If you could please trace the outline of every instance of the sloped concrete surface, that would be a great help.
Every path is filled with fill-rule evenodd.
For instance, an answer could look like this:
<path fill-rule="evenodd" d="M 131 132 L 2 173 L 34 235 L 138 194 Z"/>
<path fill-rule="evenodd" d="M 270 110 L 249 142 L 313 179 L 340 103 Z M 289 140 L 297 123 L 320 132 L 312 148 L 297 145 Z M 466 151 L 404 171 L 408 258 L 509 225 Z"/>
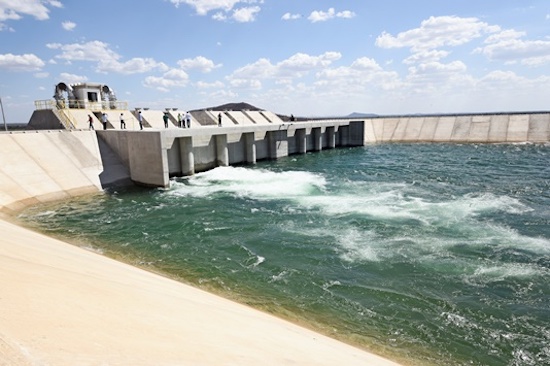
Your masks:
<path fill-rule="evenodd" d="M 101 192 L 103 188 L 129 178 L 126 168 L 120 162 L 117 156 L 105 148 L 101 150 L 94 131 L 69 131 L 58 130 L 20 133 L 0 133 L 0 211 L 7 211 L 18 210 L 26 205 L 49 200 L 61 199 L 86 193 Z"/>
<path fill-rule="evenodd" d="M 437 142 L 476 143 L 533 142 L 537 143 L 550 141 L 550 112 L 534 112 L 532 113 L 505 113 L 458 115 L 420 116 L 382 117 L 364 119 L 365 125 L 365 134 L 364 139 L 365 143 L 380 142 Z"/>

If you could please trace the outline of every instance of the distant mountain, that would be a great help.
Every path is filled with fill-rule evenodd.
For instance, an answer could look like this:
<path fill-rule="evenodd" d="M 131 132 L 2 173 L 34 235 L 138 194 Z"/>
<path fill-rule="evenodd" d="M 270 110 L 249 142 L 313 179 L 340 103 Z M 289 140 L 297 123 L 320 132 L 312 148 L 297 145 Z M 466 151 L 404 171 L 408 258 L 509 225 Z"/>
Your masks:
<path fill-rule="evenodd" d="M 260 108 L 259 108 L 247 103 L 243 102 L 238 102 L 240 103 L 229 103 L 217 106 L 206 108 L 196 110 L 205 110 L 234 111 L 241 111 L 245 110 L 254 111 L 258 111 L 265 110 Z"/>
<path fill-rule="evenodd" d="M 375 117 L 379 116 L 377 114 L 367 113 L 354 112 L 345 117 L 352 118 L 368 118 Z"/>

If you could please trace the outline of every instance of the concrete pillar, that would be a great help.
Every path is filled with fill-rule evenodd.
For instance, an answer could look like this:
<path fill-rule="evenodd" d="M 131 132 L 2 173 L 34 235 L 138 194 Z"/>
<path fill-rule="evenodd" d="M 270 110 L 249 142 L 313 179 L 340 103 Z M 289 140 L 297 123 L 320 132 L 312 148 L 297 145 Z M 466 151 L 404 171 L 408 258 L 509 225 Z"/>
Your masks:
<path fill-rule="evenodd" d="M 323 137 L 320 126 L 316 128 L 312 128 L 312 133 L 314 144 L 314 151 L 321 151 L 323 146 L 323 141 L 322 139 Z"/>
<path fill-rule="evenodd" d="M 162 137 L 161 133 L 157 131 L 141 131 L 134 133 L 128 134 L 129 167 L 131 179 L 136 183 L 141 185 L 157 187 L 169 187 L 169 173 L 167 151 L 165 146 L 163 146 Z"/>
<path fill-rule="evenodd" d="M 341 126 L 336 125 L 335 128 L 335 147 L 341 147 L 342 145 L 342 141 Z"/>
<path fill-rule="evenodd" d="M 288 156 L 288 149 L 287 130 L 277 130 L 275 131 L 268 131 L 267 135 L 269 146 L 269 157 L 273 159 L 279 159 L 277 158 Z"/>
<path fill-rule="evenodd" d="M 229 154 L 227 140 L 227 134 L 222 134 L 224 135 L 217 135 L 215 136 L 216 146 L 216 160 L 217 166 L 229 166 Z"/>
<path fill-rule="evenodd" d="M 193 148 L 193 144 L 192 137 L 184 137 L 178 139 L 180 150 L 181 171 L 183 176 L 196 174 L 195 173 L 194 155 Z"/>
<path fill-rule="evenodd" d="M 334 149 L 336 145 L 336 142 L 335 127 L 333 126 L 326 128 L 327 143 L 327 147 L 330 149 Z"/>
<path fill-rule="evenodd" d="M 306 129 L 304 128 L 300 128 L 302 129 L 297 129 L 295 133 L 295 137 L 297 146 L 298 153 L 303 154 L 307 153 L 307 142 Z"/>
<path fill-rule="evenodd" d="M 244 133 L 245 140 L 246 162 L 248 163 L 255 164 L 256 162 L 256 146 L 255 135 L 254 131 L 249 133 Z"/>

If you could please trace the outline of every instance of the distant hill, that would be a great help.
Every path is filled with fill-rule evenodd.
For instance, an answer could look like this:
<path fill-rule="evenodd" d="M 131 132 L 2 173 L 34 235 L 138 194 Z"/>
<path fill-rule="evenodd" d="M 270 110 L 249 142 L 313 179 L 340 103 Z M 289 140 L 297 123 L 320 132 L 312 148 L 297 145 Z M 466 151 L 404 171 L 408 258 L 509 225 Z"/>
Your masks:
<path fill-rule="evenodd" d="M 7 123 L 6 126 L 8 131 L 19 131 L 26 130 L 28 127 L 28 123 Z M 5 129 L 4 125 L 1 125 L 0 131 L 4 131 Z"/>
<path fill-rule="evenodd" d="M 242 110 L 257 111 L 264 110 L 264 109 L 256 107 L 250 104 L 244 102 L 241 102 L 237 103 L 229 103 L 217 106 L 200 109 L 195 110 L 197 111 L 206 110 L 235 111 L 244 111 Z"/>
<path fill-rule="evenodd" d="M 354 112 L 345 117 L 352 118 L 368 118 L 375 117 L 379 116 L 377 114 L 367 113 Z"/>

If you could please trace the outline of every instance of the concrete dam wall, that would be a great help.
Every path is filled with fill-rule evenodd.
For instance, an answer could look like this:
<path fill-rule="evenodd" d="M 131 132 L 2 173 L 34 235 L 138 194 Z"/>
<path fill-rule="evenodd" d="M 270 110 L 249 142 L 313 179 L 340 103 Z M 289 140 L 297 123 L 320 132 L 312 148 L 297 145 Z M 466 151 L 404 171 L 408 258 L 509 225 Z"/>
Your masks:
<path fill-rule="evenodd" d="M 290 155 L 348 146 L 362 146 L 364 142 L 364 123 L 360 121 L 347 121 L 339 120 L 292 123 L 273 125 L 258 125 L 227 127 L 211 127 L 184 129 L 167 129 L 140 131 L 97 131 L 99 139 L 104 141 L 114 150 L 129 169 L 132 181 L 140 185 L 168 187 L 170 176 L 181 176 L 190 175 L 217 167 L 244 163 L 255 164 L 258 160 L 276 159 Z"/>
<path fill-rule="evenodd" d="M 445 142 L 466 143 L 543 142 L 550 142 L 550 112 L 541 112 L 537 113 L 504 113 L 465 115 L 413 116 L 380 117 L 365 119 L 365 142 L 369 143 L 376 142 Z"/>
<path fill-rule="evenodd" d="M 422 116 L 407 116 L 309 121 L 290 123 L 227 127 L 205 126 L 188 129 L 171 128 L 167 129 L 86 131 L 50 130 L 7 133 L 0 132 L 0 212 L 14 213 L 28 205 L 101 191 L 111 185 L 136 183 L 141 185 L 168 187 L 170 176 L 187 175 L 221 166 L 244 163 L 252 163 L 264 159 L 277 159 L 289 155 L 349 146 L 360 146 L 370 143 L 408 142 L 491 143 L 514 143 L 523 142 L 550 143 L 550 112 L 535 113 Z"/>

